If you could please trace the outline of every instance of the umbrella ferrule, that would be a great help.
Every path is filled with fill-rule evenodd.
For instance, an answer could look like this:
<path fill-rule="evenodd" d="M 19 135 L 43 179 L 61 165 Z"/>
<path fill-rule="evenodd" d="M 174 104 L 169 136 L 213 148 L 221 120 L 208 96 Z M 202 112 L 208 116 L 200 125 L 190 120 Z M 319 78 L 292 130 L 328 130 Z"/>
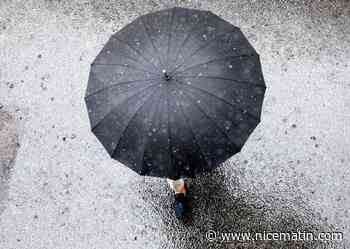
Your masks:
<path fill-rule="evenodd" d="M 166 81 L 169 81 L 173 78 L 166 72 L 168 71 L 164 70 L 162 72 Z"/>

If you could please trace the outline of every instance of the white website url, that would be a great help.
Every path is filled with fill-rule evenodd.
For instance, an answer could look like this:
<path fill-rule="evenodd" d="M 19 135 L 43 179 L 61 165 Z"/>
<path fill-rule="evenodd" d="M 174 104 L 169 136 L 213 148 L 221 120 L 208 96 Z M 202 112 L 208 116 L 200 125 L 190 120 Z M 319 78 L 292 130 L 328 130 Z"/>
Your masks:
<path fill-rule="evenodd" d="M 205 235 L 207 240 L 211 242 L 217 241 L 218 242 L 246 241 L 339 241 L 343 240 L 343 232 L 322 232 L 316 233 L 300 231 L 294 232 L 265 232 L 267 231 L 253 233 L 247 232 L 220 232 L 213 230 L 208 230 Z"/>

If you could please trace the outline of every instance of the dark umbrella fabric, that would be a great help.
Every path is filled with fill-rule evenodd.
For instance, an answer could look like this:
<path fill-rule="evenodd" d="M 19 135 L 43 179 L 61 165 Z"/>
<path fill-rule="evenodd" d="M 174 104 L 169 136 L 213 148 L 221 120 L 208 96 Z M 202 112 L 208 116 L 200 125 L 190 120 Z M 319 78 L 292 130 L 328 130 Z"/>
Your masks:
<path fill-rule="evenodd" d="M 92 131 L 112 157 L 142 175 L 165 177 L 175 179 L 181 176 L 193 176 L 200 172 L 211 170 L 239 151 L 260 121 L 261 109 L 265 91 L 265 86 L 258 54 L 250 44 L 240 30 L 211 12 L 181 8 L 172 8 L 141 16 L 112 36 L 92 64 L 85 99 L 87 105 Z"/>

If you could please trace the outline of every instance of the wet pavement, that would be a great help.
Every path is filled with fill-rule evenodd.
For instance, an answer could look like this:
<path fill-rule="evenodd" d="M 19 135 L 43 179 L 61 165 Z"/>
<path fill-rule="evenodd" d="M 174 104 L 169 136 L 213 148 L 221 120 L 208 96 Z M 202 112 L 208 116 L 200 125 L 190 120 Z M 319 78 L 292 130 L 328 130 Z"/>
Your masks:
<path fill-rule="evenodd" d="M 7 111 L 1 110 L 2 108 L 0 104 L 0 212 L 1 214 L 6 207 L 8 195 L 8 184 L 10 177 L 11 171 L 15 162 L 17 151 L 20 145 L 18 141 L 17 132 L 16 122 L 14 118 Z"/>
<path fill-rule="evenodd" d="M 199 176 L 191 182 L 190 202 L 191 212 L 184 221 L 175 220 L 172 206 L 173 198 L 164 179 L 142 177 L 111 159 L 89 130 L 89 122 L 83 99 L 91 63 L 111 34 L 143 13 L 175 5 L 172 1 L 88 1 L 82 0 L 64 1 L 7 1 L 0 2 L 0 171 L 0 248 L 250 248 L 348 248 L 350 236 L 350 131 L 350 76 L 350 4 L 345 1 L 177 1 L 176 5 L 211 10 L 240 28 L 259 53 L 267 87 L 261 123 L 251 136 L 240 154 L 233 157 L 222 167 L 209 174 Z M 206 234 L 210 229 L 219 232 L 288 232 L 305 231 L 314 233 L 336 231 L 343 233 L 344 241 L 252 241 L 224 243 L 207 241 Z"/>

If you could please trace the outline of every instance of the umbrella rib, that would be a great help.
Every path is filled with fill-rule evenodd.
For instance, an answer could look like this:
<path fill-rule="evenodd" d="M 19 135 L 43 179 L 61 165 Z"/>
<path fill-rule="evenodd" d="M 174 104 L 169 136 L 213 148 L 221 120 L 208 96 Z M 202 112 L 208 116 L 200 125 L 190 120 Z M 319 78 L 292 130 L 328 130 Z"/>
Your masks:
<path fill-rule="evenodd" d="M 177 23 L 176 27 L 175 25 L 175 30 L 176 30 L 181 23 Z M 182 8 L 180 7 L 175 7 L 172 9 L 176 9 L 174 11 L 179 8 Z M 174 29 L 174 28 L 173 27 L 173 29 Z M 175 62 L 176 62 L 176 61 L 175 60 Z"/>
<path fill-rule="evenodd" d="M 91 65 L 106 66 L 115 66 L 128 67 L 138 71 L 142 71 L 148 73 L 160 76 L 160 74 L 158 73 L 148 71 L 131 65 L 127 64 L 110 63 L 108 64 L 98 63 L 94 63 Z"/>
<path fill-rule="evenodd" d="M 144 165 L 144 163 L 145 149 L 147 145 L 149 140 L 148 141 L 148 137 L 147 135 L 143 150 L 142 163 L 143 167 Z M 156 112 L 158 112 L 158 111 L 162 97 L 163 97 L 163 93 L 161 93 L 158 99 L 156 106 Z M 141 171 L 146 171 L 146 173 L 149 169 L 148 166 L 145 170 L 142 166 L 141 168 Z M 156 117 L 155 113 L 152 119 L 152 123 L 151 125 L 153 124 L 154 120 L 155 116 Z"/>
<path fill-rule="evenodd" d="M 176 78 L 201 78 L 216 79 L 230 81 L 232 81 L 236 83 L 248 86 L 262 87 L 265 88 L 265 86 L 264 85 L 256 84 L 250 81 L 241 81 L 233 79 L 221 77 L 215 76 L 183 76 L 177 75 Z"/>
<path fill-rule="evenodd" d="M 167 116 L 168 130 L 167 128 L 168 133 L 169 145 L 168 152 L 170 156 L 170 163 L 171 167 L 173 163 L 172 144 L 171 128 L 170 125 L 170 104 L 169 93 L 169 89 L 167 86 L 167 96 L 166 94 L 167 100 Z"/>
<path fill-rule="evenodd" d="M 160 57 L 160 55 L 159 51 L 156 47 L 153 41 L 150 36 L 149 32 L 143 19 L 145 17 L 141 16 L 140 19 L 145 29 L 145 32 L 153 47 L 157 55 L 159 61 L 162 67 L 164 68 L 164 65 Z"/>
<path fill-rule="evenodd" d="M 141 62 L 133 57 L 123 54 L 119 54 L 119 55 L 116 56 L 124 57 L 133 61 L 137 63 L 139 63 Z M 122 42 L 115 37 L 112 37 L 112 38 L 118 40 L 116 41 Z M 122 43 L 124 44 L 130 47 L 128 44 Z M 93 63 L 91 64 L 95 64 L 97 63 Z M 149 63 L 148 61 L 145 62 Z M 149 72 L 151 73 L 150 71 L 146 71 Z M 155 72 L 151 72 L 153 73 L 155 73 Z M 113 51 L 112 52 L 113 54 Z"/>
<path fill-rule="evenodd" d="M 209 45 L 214 41 L 215 41 L 220 37 L 228 34 L 227 33 L 226 31 L 225 33 L 223 33 L 219 34 L 212 39 L 206 42 L 202 45 L 199 47 L 187 57 L 184 59 L 183 63 L 182 63 L 175 67 L 173 71 L 170 73 L 174 73 L 175 72 L 184 65 L 187 61 L 188 60 L 191 58 L 201 50 L 208 46 Z"/>
<path fill-rule="evenodd" d="M 128 98 L 121 102 L 120 104 L 124 103 L 127 100 L 133 98 L 139 94 L 152 87 L 153 87 L 159 83 L 155 83 L 153 84 L 152 84 L 146 87 L 132 95 Z M 92 131 L 101 123 L 104 121 L 107 116 L 111 114 L 111 113 L 114 109 L 116 107 L 113 107 L 102 119 L 91 128 Z"/>
<path fill-rule="evenodd" d="M 113 157 L 119 144 L 125 133 L 128 128 L 133 120 L 136 116 L 137 114 L 145 104 L 149 101 L 150 101 L 157 91 L 153 91 L 155 92 L 152 92 L 142 104 L 136 109 L 134 113 L 130 118 L 123 130 L 117 141 L 116 146 L 113 150 L 112 153 L 112 157 Z"/>
<path fill-rule="evenodd" d="M 197 146 L 200 153 L 203 157 L 207 164 L 208 166 L 208 161 L 209 161 L 204 153 L 201 148 L 196 138 L 193 130 L 189 123 L 188 119 L 186 115 L 182 106 L 181 102 L 179 102 L 179 107 L 181 111 L 181 112 L 185 119 L 185 123 L 187 124 L 187 128 L 188 127 L 191 134 L 194 140 L 194 142 Z M 176 93 L 174 90 L 174 94 L 176 95 Z"/>
<path fill-rule="evenodd" d="M 112 87 L 119 85 L 129 84 L 133 83 L 137 83 L 149 81 L 156 80 L 160 80 L 160 78 L 153 78 L 151 79 L 144 79 L 129 81 L 119 82 L 115 83 L 103 88 L 96 91 L 90 94 L 85 96 L 85 100 L 86 99 L 89 97 L 98 93 L 106 90 Z"/>
<path fill-rule="evenodd" d="M 158 70 L 158 69 L 155 64 L 152 63 L 149 59 L 145 58 L 139 50 L 135 48 L 129 43 L 126 41 L 122 40 L 116 36 L 113 37 L 122 43 L 126 44 L 129 47 L 142 57 L 145 61 L 150 63 L 154 68 L 154 70 L 155 68 L 157 72 Z"/>
<path fill-rule="evenodd" d="M 193 31 L 197 28 L 200 23 L 201 25 L 201 23 L 199 20 L 198 23 L 197 23 L 187 32 L 187 36 L 186 37 L 181 44 L 177 54 L 176 55 L 175 60 L 173 64 L 176 65 L 177 59 L 178 61 L 178 55 L 179 57 L 180 52 L 182 52 L 184 46 L 188 40 L 193 34 Z"/>
<path fill-rule="evenodd" d="M 250 54 L 245 54 L 233 56 L 226 56 L 219 58 L 207 61 L 202 63 L 196 64 L 186 68 L 185 69 L 174 74 L 172 75 L 176 75 L 176 74 L 185 72 L 195 67 L 207 64 L 214 62 L 223 60 L 231 58 L 240 58 L 256 56 L 256 54 L 254 53 Z"/>
<path fill-rule="evenodd" d="M 239 150 L 239 148 L 237 144 L 233 141 L 231 139 L 217 123 L 214 119 L 209 116 L 198 103 L 196 103 L 191 96 L 189 96 L 185 91 L 184 93 L 197 107 L 208 119 L 212 121 L 212 122 L 218 130 L 220 130 L 221 133 L 234 145 L 235 149 Z"/>
<path fill-rule="evenodd" d="M 241 108 L 236 106 L 224 99 L 219 97 L 216 95 L 203 89 L 187 84 L 179 80 L 176 79 L 174 80 L 181 84 L 197 90 L 202 92 L 208 95 L 220 100 L 225 103 L 243 112 L 245 112 L 250 116 L 256 120 L 258 120 L 259 119 L 252 114 L 246 110 L 244 110 Z"/>
<path fill-rule="evenodd" d="M 166 69 L 168 72 L 169 68 L 169 56 L 171 40 L 171 36 L 174 24 L 174 20 L 175 12 L 176 8 L 172 8 L 172 13 L 171 22 L 169 26 L 170 26 L 169 30 L 168 43 L 167 55 L 166 64 Z"/>

